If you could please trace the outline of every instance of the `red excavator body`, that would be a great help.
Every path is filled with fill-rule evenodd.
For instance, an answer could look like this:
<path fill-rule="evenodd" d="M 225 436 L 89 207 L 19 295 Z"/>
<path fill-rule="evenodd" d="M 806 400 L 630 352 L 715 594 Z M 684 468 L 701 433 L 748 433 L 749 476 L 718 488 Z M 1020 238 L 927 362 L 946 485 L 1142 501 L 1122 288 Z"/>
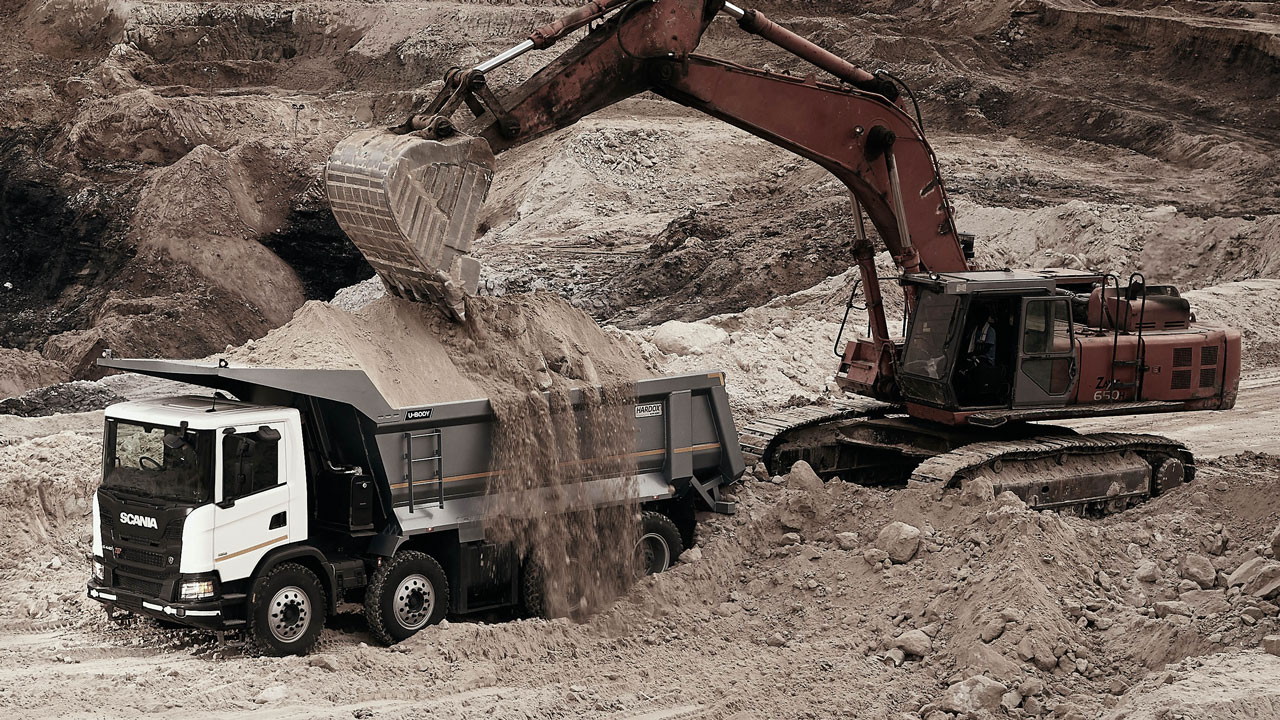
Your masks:
<path fill-rule="evenodd" d="M 436 97 L 400 127 L 357 134 L 337 145 L 326 169 L 326 184 L 338 220 L 394 294 L 436 303 L 461 321 L 478 276 L 478 265 L 468 256 L 476 217 L 494 171 L 494 155 L 572 124 L 595 111 L 647 90 L 707 114 L 819 164 L 843 182 L 851 194 L 856 230 L 852 263 L 858 267 L 868 318 L 869 335 L 845 344 L 836 378 L 843 389 L 879 402 L 837 401 L 832 407 L 794 409 L 747 426 L 740 441 L 748 456 L 778 473 L 794 460 L 807 460 L 821 475 L 955 483 L 985 473 L 999 475 L 992 483 L 1017 493 L 1034 507 L 1118 507 L 1192 479 L 1193 459 L 1186 448 L 1165 438 L 1107 433 L 1087 437 L 1033 421 L 1088 416 L 1229 409 L 1235 401 L 1240 375 L 1240 333 L 1195 323 L 1189 304 L 1171 287 L 1150 285 L 1136 273 L 1123 286 L 1115 275 L 1064 270 L 982 271 L 971 267 L 973 244 L 958 232 L 934 154 L 923 134 L 918 107 L 909 114 L 892 75 L 867 72 L 754 12 L 720 0 L 595 0 L 532 33 L 521 43 L 470 70 L 451 69 Z M 712 20 L 723 11 L 743 28 L 829 73 L 834 82 L 749 68 L 694 53 Z M 501 99 L 486 83 L 485 73 L 530 50 L 543 49 L 588 24 L 586 36 Z M 908 320 L 904 339 L 890 336 L 874 258 L 877 253 L 863 216 L 901 272 Z M 461 135 L 451 118 L 464 104 L 477 120 Z"/>

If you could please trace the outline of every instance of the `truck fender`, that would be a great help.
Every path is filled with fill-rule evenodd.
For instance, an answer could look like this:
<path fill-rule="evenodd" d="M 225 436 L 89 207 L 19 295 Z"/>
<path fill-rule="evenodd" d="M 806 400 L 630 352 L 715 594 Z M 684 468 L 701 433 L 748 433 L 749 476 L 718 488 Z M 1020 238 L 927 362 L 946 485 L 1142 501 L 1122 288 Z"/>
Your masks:
<path fill-rule="evenodd" d="M 255 579 L 260 577 L 276 566 L 284 562 L 297 560 L 302 558 L 313 559 L 315 566 L 321 570 L 318 576 L 325 588 L 330 613 L 336 608 L 337 582 L 333 567 L 319 550 L 309 545 L 292 545 L 275 549 L 265 555 L 259 562 L 251 578 Z"/>
<path fill-rule="evenodd" d="M 397 550 L 402 546 L 406 539 L 403 535 L 397 534 L 381 533 L 371 538 L 366 551 L 370 554 L 389 558 L 394 555 Z"/>

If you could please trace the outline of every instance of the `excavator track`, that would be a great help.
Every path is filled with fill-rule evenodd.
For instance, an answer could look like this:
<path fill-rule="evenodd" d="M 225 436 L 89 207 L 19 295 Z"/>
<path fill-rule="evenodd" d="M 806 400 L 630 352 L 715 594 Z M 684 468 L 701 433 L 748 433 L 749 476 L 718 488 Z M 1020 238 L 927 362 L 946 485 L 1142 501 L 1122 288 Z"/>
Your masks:
<path fill-rule="evenodd" d="M 1195 472 L 1194 459 L 1190 451 L 1181 443 L 1156 435 L 1113 433 L 1098 433 L 1085 435 L 1070 434 L 1038 436 L 1016 440 L 999 440 L 969 444 L 920 462 L 910 477 L 912 481 L 957 486 L 972 478 L 984 477 L 991 481 L 995 492 L 1012 491 L 1035 509 L 1069 509 L 1115 511 L 1193 480 Z M 1107 481 L 1105 487 L 1098 486 L 1099 478 Z"/>
<path fill-rule="evenodd" d="M 897 406 L 867 398 L 852 397 L 833 401 L 830 406 L 806 406 L 787 409 L 764 418 L 759 418 L 745 426 L 740 432 L 739 440 L 748 468 L 762 461 L 771 466 L 772 455 L 779 441 L 794 431 L 827 423 L 858 417 L 876 417 L 901 409 Z"/>
<path fill-rule="evenodd" d="M 956 487 L 978 477 L 989 479 L 996 493 L 1011 491 L 1032 508 L 1097 513 L 1115 512 L 1193 480 L 1195 471 L 1193 455 L 1184 445 L 1160 436 L 1116 433 L 1079 434 L 1067 428 L 1022 424 L 997 431 L 944 427 L 911 419 L 895 406 L 868 399 L 841 400 L 831 405 L 794 408 L 754 421 L 743 429 L 739 439 L 749 466 L 762 461 L 770 474 L 784 474 L 795 459 L 806 459 L 822 477 L 896 486 L 914 482 Z"/>

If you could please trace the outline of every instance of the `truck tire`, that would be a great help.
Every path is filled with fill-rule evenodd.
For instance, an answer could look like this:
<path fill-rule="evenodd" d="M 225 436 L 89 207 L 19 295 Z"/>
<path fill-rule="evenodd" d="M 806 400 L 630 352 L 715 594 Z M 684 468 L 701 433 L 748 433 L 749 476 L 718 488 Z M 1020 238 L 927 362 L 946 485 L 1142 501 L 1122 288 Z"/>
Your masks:
<path fill-rule="evenodd" d="M 255 642 L 264 652 L 273 655 L 305 655 L 314 647 L 324 626 L 326 614 L 326 595 L 320 581 L 312 571 L 298 563 L 281 563 L 254 581 L 249 600 L 250 626 Z"/>
<path fill-rule="evenodd" d="M 550 617 L 546 601 L 545 590 L 545 573 L 541 564 L 531 556 L 527 556 L 521 568 L 520 596 L 521 606 L 525 615 L 529 617 L 546 618 Z"/>
<path fill-rule="evenodd" d="M 672 565 L 684 550 L 681 535 L 675 523 L 664 514 L 654 511 L 646 511 L 642 514 L 641 525 L 641 536 L 636 545 L 637 557 L 645 574 L 655 574 L 664 571 Z"/>
<path fill-rule="evenodd" d="M 374 574 L 367 589 L 364 605 L 364 612 L 370 632 L 383 644 L 392 645 L 413 635 L 426 626 L 435 624 L 442 620 L 448 609 L 450 598 L 449 584 L 444 571 L 435 559 L 423 552 L 403 550 L 384 562 Z"/>

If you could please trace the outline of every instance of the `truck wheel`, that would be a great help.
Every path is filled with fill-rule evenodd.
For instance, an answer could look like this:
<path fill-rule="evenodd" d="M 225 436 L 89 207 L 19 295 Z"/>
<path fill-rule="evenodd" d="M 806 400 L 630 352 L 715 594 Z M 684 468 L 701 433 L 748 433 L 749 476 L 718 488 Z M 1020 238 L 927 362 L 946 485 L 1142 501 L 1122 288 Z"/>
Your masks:
<path fill-rule="evenodd" d="M 250 598 L 251 629 L 256 643 L 264 651 L 272 655 L 305 655 L 314 647 L 323 628 L 326 614 L 326 599 L 324 589 L 313 572 L 300 564 L 282 562 L 254 582 Z"/>
<path fill-rule="evenodd" d="M 526 558 L 521 568 L 520 600 L 523 611 L 528 617 L 549 618 L 545 594 L 545 571 L 539 562 L 531 556 Z"/>
<path fill-rule="evenodd" d="M 654 511 L 645 511 L 642 515 L 641 536 L 636 545 L 637 560 L 645 574 L 654 574 L 662 572 L 671 566 L 683 551 L 681 535 L 674 522 L 664 514 Z"/>
<path fill-rule="evenodd" d="M 438 623 L 444 616 L 448 608 L 450 597 L 447 576 L 435 559 L 425 553 L 416 551 L 400 551 L 388 560 L 374 573 L 366 594 L 364 608 L 369 630 L 382 643 L 391 645 L 410 637 L 426 626 Z"/>

